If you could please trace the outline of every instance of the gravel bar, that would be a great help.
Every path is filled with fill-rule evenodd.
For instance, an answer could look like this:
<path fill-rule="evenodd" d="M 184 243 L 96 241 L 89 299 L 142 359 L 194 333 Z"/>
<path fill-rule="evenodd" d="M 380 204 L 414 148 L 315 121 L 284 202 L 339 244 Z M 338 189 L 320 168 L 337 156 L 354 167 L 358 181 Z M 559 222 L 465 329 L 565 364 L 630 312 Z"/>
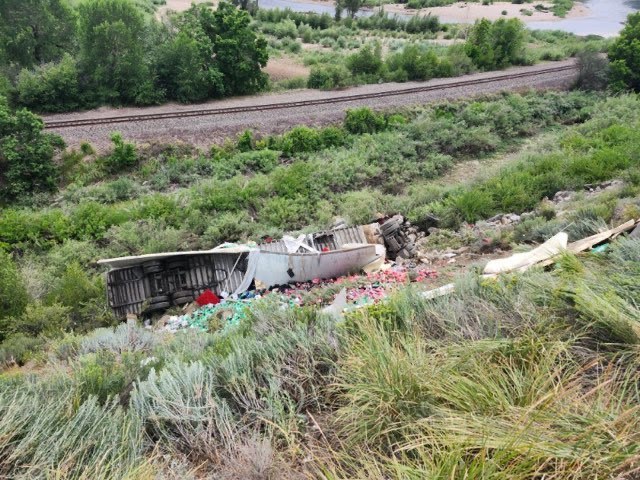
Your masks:
<path fill-rule="evenodd" d="M 376 98 L 352 100 L 336 103 L 219 115 L 173 118 L 132 122 L 69 127 L 47 130 L 61 135 L 70 147 L 76 147 L 83 142 L 90 142 L 99 152 L 110 146 L 110 134 L 115 131 L 121 132 L 125 139 L 141 144 L 150 143 L 177 143 L 182 142 L 202 147 L 218 144 L 246 129 L 251 129 L 263 134 L 281 133 L 296 125 L 320 125 L 339 122 L 344 118 L 345 109 L 366 106 L 376 109 L 387 109 L 415 106 L 448 99 L 457 99 L 507 91 L 545 90 L 550 89 L 560 90 L 570 88 L 577 78 L 577 70 L 542 73 L 533 77 L 510 79 L 501 77 L 524 72 L 534 72 L 551 67 L 574 65 L 575 59 L 558 62 L 552 62 L 526 67 L 515 67 L 499 72 L 487 72 L 446 79 L 437 79 L 425 82 L 390 83 L 365 85 L 337 91 L 299 90 L 276 94 L 267 94 L 214 101 L 196 105 L 166 104 L 161 106 L 140 108 L 112 108 L 108 107 L 77 113 L 49 115 L 42 116 L 45 121 L 88 119 L 156 113 L 188 111 L 203 109 L 252 106 L 268 104 L 341 97 L 426 86 L 446 85 L 451 83 L 497 77 L 494 82 Z"/>

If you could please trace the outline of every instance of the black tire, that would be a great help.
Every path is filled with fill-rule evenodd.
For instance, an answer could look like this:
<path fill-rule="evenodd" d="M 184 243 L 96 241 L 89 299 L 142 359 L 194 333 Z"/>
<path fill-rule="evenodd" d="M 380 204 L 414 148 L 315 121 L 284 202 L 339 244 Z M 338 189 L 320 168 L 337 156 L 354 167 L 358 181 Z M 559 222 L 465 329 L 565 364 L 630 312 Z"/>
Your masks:
<path fill-rule="evenodd" d="M 187 268 L 187 262 L 184 260 L 174 260 L 167 263 L 167 269 L 171 270 L 174 269 L 183 268 Z"/>
<path fill-rule="evenodd" d="M 146 312 L 153 312 L 167 309 L 171 306 L 169 302 L 159 302 L 157 303 L 153 303 L 149 305 L 145 311 Z"/>
<path fill-rule="evenodd" d="M 150 274 L 157 273 L 163 271 L 164 267 L 161 261 L 148 261 L 150 262 L 146 262 L 142 265 L 145 275 Z"/>
<path fill-rule="evenodd" d="M 402 249 L 401 245 L 397 242 L 395 238 L 391 237 L 389 238 L 385 238 L 385 243 L 390 252 L 396 252 Z"/>
<path fill-rule="evenodd" d="M 169 296 L 165 295 L 158 295 L 160 296 L 151 297 L 149 300 L 149 304 L 161 303 L 165 302 L 169 302 Z"/>
<path fill-rule="evenodd" d="M 184 305 L 190 303 L 194 301 L 194 298 L 191 294 L 190 296 L 186 296 L 174 298 L 173 303 L 175 305 L 179 305 L 177 306 Z"/>
<path fill-rule="evenodd" d="M 183 291 L 178 291 L 171 294 L 171 298 L 175 300 L 176 299 L 180 297 L 187 297 L 185 296 L 193 297 L 193 292 L 189 290 L 181 290 Z"/>
<path fill-rule="evenodd" d="M 399 220 L 393 218 L 385 222 L 380 226 L 380 230 L 383 236 L 389 235 L 394 233 L 395 232 L 400 228 L 400 224 Z"/>

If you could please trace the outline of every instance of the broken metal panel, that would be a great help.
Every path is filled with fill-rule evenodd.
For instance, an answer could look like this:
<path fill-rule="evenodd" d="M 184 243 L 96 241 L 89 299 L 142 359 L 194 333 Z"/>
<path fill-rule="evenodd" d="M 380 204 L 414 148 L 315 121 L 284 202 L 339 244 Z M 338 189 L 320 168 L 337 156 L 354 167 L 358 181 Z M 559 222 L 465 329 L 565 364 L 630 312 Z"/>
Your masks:
<path fill-rule="evenodd" d="M 304 243 L 321 252 L 325 247 L 332 251 L 339 249 L 345 244 L 353 244 L 357 243 L 364 244 L 368 243 L 362 226 L 356 226 L 321 232 L 306 235 Z M 262 251 L 287 253 L 287 249 L 284 241 L 280 240 L 273 242 L 260 244 L 258 248 Z"/>
<path fill-rule="evenodd" d="M 338 229 L 333 231 L 335 241 L 336 245 L 336 248 L 341 248 L 345 244 L 354 244 L 358 243 L 363 244 L 368 244 L 367 240 L 364 230 L 362 226 L 358 226 L 352 227 Z"/>

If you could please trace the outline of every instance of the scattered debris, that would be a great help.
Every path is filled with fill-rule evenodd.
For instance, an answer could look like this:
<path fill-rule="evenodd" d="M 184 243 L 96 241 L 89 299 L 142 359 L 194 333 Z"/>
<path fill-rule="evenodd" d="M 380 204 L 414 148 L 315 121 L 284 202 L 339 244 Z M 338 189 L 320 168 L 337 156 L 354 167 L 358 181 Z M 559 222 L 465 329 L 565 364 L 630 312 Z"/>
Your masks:
<path fill-rule="evenodd" d="M 618 188 L 624 185 L 624 182 L 620 180 L 610 180 L 612 181 L 607 181 L 597 184 L 585 184 L 582 190 L 588 194 L 598 194 L 604 191 L 611 189 Z M 557 191 L 552 200 L 556 204 L 568 201 L 572 199 L 577 192 L 575 191 Z"/>
<path fill-rule="evenodd" d="M 386 270 L 366 275 L 345 276 L 327 280 L 315 279 L 308 282 L 300 282 L 263 291 L 249 291 L 242 294 L 241 298 L 226 297 L 217 305 L 210 304 L 191 312 L 172 316 L 163 316 L 163 322 L 156 326 L 172 332 L 190 328 L 205 331 L 221 328 L 228 328 L 238 324 L 250 313 L 254 301 L 261 299 L 270 299 L 284 308 L 294 308 L 308 306 L 325 306 L 323 312 L 341 320 L 344 312 L 383 301 L 397 288 L 411 282 L 424 282 L 436 277 L 436 272 L 425 269 L 411 269 L 399 266 L 394 266 Z"/>
<path fill-rule="evenodd" d="M 521 216 L 517 214 L 513 213 L 507 214 L 499 214 L 494 216 L 490 218 L 484 222 L 487 226 L 498 227 L 506 225 L 513 225 L 517 224 L 521 222 Z"/>
<path fill-rule="evenodd" d="M 609 244 L 604 242 L 615 239 L 621 234 L 633 230 L 630 236 L 640 231 L 640 219 L 638 220 L 631 220 L 619 226 L 572 243 L 567 245 L 567 235 L 563 232 L 556 235 L 543 244 L 529 252 L 519 253 L 507 258 L 490 261 L 485 267 L 483 278 L 495 278 L 498 274 L 516 271 L 523 271 L 535 265 L 541 267 L 553 264 L 557 256 L 564 250 L 574 253 L 579 253 L 590 249 L 597 252 L 605 251 Z M 427 291 L 422 294 L 424 298 L 431 299 L 450 294 L 455 291 L 455 284 L 448 284 L 436 289 Z"/>

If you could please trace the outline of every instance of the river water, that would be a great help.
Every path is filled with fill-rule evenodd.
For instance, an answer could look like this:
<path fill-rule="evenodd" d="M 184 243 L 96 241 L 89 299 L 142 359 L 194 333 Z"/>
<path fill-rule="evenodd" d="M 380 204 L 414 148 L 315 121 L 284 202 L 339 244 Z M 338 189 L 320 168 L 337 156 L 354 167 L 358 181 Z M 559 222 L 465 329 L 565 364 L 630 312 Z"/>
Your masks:
<path fill-rule="evenodd" d="M 585 35 L 592 34 L 604 36 L 613 36 L 619 33 L 628 14 L 640 9 L 640 0 L 588 0 L 584 2 L 590 8 L 590 15 L 579 18 L 567 18 L 553 22 L 532 22 L 528 23 L 529 28 L 534 29 L 550 29 L 561 30 L 581 35 Z"/>
<path fill-rule="evenodd" d="M 590 8 L 590 15 L 578 18 L 567 18 L 556 21 L 549 21 L 527 22 L 530 29 L 562 30 L 580 35 L 594 34 L 604 36 L 614 36 L 620 31 L 628 14 L 640 9 L 640 0 L 585 0 L 584 3 Z M 287 8 L 297 11 L 334 14 L 334 5 L 314 3 L 307 3 L 291 0 L 259 0 L 259 7 L 269 9 L 278 8 L 282 9 Z M 363 10 L 358 14 L 365 16 L 371 15 L 372 10 Z M 411 15 L 397 15 L 408 19 Z"/>

